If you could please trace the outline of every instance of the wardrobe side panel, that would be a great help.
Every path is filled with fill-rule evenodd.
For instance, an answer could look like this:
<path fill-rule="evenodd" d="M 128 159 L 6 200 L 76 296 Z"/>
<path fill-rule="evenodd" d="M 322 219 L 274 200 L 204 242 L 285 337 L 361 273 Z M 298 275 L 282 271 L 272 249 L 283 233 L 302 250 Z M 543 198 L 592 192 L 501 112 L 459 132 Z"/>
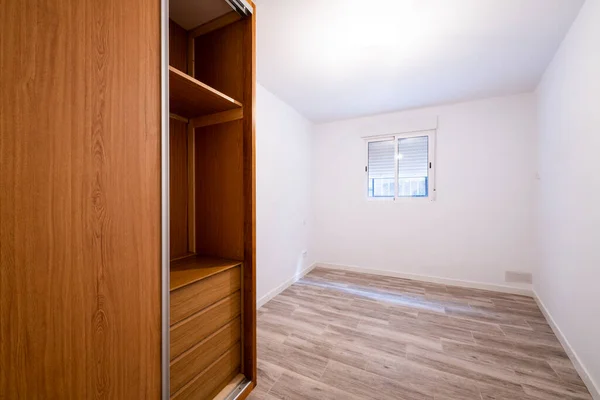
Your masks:
<path fill-rule="evenodd" d="M 190 190 L 189 179 L 188 134 L 188 123 L 174 118 L 170 118 L 170 256 L 172 260 L 186 255 L 190 252 L 189 239 L 190 226 L 189 209 Z M 173 21 L 169 19 L 169 64 L 185 73 L 187 69 L 188 55 L 188 38 L 186 30 Z"/>
<path fill-rule="evenodd" d="M 257 379 L 256 305 L 256 131 L 255 127 L 256 103 L 256 6 L 250 1 L 255 13 L 250 18 L 240 21 L 243 27 L 243 99 L 244 107 L 243 130 L 243 153 L 244 232 L 244 255 L 243 286 L 244 290 L 243 313 L 244 326 L 243 335 L 243 372 L 252 382 L 252 386 L 256 385 Z"/>
<path fill-rule="evenodd" d="M 188 44 L 187 31 L 172 20 L 169 20 L 169 64 L 182 72 L 187 73 L 187 67 L 188 59 L 187 55 L 188 51 Z"/>
<path fill-rule="evenodd" d="M 170 253 L 171 259 L 178 258 L 187 255 L 189 251 L 188 242 L 188 201 L 189 197 L 188 186 L 188 142 L 187 123 L 171 118 L 170 121 L 170 167 L 169 171 L 170 177 Z"/>

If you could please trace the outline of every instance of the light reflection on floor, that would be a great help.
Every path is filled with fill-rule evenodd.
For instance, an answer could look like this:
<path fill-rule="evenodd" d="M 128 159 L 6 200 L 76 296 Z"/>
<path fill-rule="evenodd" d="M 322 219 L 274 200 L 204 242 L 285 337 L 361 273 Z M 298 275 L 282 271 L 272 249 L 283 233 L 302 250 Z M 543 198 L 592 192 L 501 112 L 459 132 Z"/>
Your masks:
<path fill-rule="evenodd" d="M 422 298 L 415 298 L 419 295 L 407 295 L 387 293 L 381 292 L 367 286 L 350 286 L 345 283 L 321 282 L 310 279 L 301 279 L 295 284 L 299 285 L 312 286 L 344 293 L 360 297 L 371 300 L 417 309 L 440 313 L 445 313 L 445 307 L 451 305 L 439 300 L 434 300 Z M 453 309 L 475 312 L 469 305 L 461 305 L 452 302 Z"/>

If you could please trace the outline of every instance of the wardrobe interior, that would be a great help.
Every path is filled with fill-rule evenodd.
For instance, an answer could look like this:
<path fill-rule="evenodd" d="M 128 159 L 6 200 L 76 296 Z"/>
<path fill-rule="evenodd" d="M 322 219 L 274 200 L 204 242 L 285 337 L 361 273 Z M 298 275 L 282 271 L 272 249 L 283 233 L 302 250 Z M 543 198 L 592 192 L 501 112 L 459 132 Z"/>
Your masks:
<path fill-rule="evenodd" d="M 236 390 L 243 392 L 241 398 L 247 395 L 256 382 L 255 309 L 255 185 L 254 120 L 255 76 L 255 19 L 253 8 L 220 0 L 203 1 L 175 0 L 169 4 L 169 63 L 170 139 L 169 144 L 170 216 L 170 396 L 174 399 L 201 399 L 224 398 Z"/>

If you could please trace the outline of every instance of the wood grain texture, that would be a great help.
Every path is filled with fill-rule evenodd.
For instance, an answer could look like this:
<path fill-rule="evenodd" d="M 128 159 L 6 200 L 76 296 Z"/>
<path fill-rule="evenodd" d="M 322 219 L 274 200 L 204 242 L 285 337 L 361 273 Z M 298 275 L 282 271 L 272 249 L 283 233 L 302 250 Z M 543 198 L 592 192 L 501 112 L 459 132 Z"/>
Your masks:
<path fill-rule="evenodd" d="M 195 77 L 199 80 L 230 97 L 238 100 L 244 98 L 244 84 L 248 66 L 244 61 L 245 53 L 252 50 L 244 48 L 247 31 L 248 22 L 254 20 L 255 16 L 235 22 L 213 31 L 195 38 Z"/>
<path fill-rule="evenodd" d="M 216 395 L 239 373 L 240 367 L 241 349 L 239 344 L 236 344 L 224 354 L 215 362 L 190 382 L 171 398 L 178 400 L 188 400 L 211 399 Z"/>
<path fill-rule="evenodd" d="M 170 146 L 169 150 L 170 154 L 170 167 L 169 171 L 170 179 L 170 253 L 171 259 L 175 259 L 184 256 L 189 253 L 188 238 L 189 232 L 188 203 L 189 199 L 188 156 L 188 147 L 187 124 L 174 118 L 170 118 Z"/>
<path fill-rule="evenodd" d="M 196 314 L 172 326 L 170 330 L 171 334 L 171 360 L 175 359 L 184 352 L 240 315 L 240 305 L 241 297 L 239 291 L 208 307 Z"/>
<path fill-rule="evenodd" d="M 188 33 L 189 38 L 192 39 L 197 37 L 208 33 L 221 28 L 228 25 L 241 19 L 241 16 L 237 12 L 233 11 L 225 14 L 195 28 L 190 30 Z"/>
<path fill-rule="evenodd" d="M 181 71 L 186 72 L 188 71 L 188 32 L 171 19 L 169 21 L 169 64 Z"/>
<path fill-rule="evenodd" d="M 188 200 L 187 205 L 188 247 L 188 251 L 194 255 L 196 252 L 196 173 L 195 137 L 195 130 L 188 122 L 187 129 L 187 176 L 188 180 L 187 187 L 187 194 Z"/>
<path fill-rule="evenodd" d="M 208 22 L 232 11 L 231 7 L 227 2 L 218 0 L 201 0 L 203 1 L 174 0 L 169 3 L 169 14 L 171 19 L 172 19 L 185 29 L 189 30 Z"/>
<path fill-rule="evenodd" d="M 244 259 L 244 217 L 243 142 L 242 121 L 237 121 L 215 125 L 196 129 L 196 240 L 196 249 L 199 254 L 218 257 L 240 260 Z"/>
<path fill-rule="evenodd" d="M 201 342 L 196 345 L 172 362 L 170 371 L 171 395 L 176 392 L 215 361 L 229 349 L 239 342 L 241 334 L 241 319 L 238 317 Z"/>
<path fill-rule="evenodd" d="M 218 270 L 216 274 L 200 280 L 176 290 L 172 291 L 170 296 L 171 304 L 170 324 L 174 324 L 191 315 L 226 297 L 240 289 L 240 266 L 223 270 L 224 267 L 220 268 L 214 267 L 210 269 Z"/>
<path fill-rule="evenodd" d="M 174 119 L 178 121 L 183 122 L 186 124 L 187 124 L 189 123 L 189 119 L 178 115 L 173 113 L 170 113 L 169 116 L 172 119 Z"/>
<path fill-rule="evenodd" d="M 140 0 L 27 0 L 0 2 L 0 271 L 0 399 L 158 399 L 160 395 L 160 42 L 159 4 Z"/>
<path fill-rule="evenodd" d="M 194 39 L 189 37 L 188 36 L 187 47 L 187 62 L 188 60 L 187 68 L 187 74 L 193 77 L 195 77 L 195 52 Z"/>
<path fill-rule="evenodd" d="M 253 400 L 264 399 L 356 399 L 501 400 L 592 399 L 533 299 L 516 295 L 453 287 L 404 279 L 317 268 L 259 309 L 258 328 L 259 344 L 258 385 L 248 398 Z"/>
<path fill-rule="evenodd" d="M 193 183 L 189 167 L 193 159 L 193 146 L 190 150 L 189 143 L 190 139 L 189 132 L 188 119 L 171 112 L 178 117 L 170 119 L 170 255 L 172 260 L 188 255 L 194 251 L 193 246 L 190 246 L 190 232 L 193 232 L 193 219 L 190 224 L 190 212 L 194 210 L 191 202 L 190 193 L 193 193 Z M 182 71 L 186 71 L 188 63 L 188 40 L 187 31 L 172 20 L 169 20 L 169 64 Z"/>
<path fill-rule="evenodd" d="M 243 362 L 242 369 L 245 374 L 252 382 L 251 388 L 256 387 L 257 367 L 256 320 L 256 181 L 256 136 L 255 132 L 256 78 L 256 6 L 250 1 L 254 11 L 253 15 L 243 21 L 244 40 L 243 45 L 244 80 L 243 91 L 243 100 L 248 103 L 244 110 L 243 128 L 244 132 L 243 144 L 244 220 L 244 256 L 243 279 L 244 296 L 243 303 Z"/>
<path fill-rule="evenodd" d="M 194 255 L 172 262 L 170 269 L 170 290 L 174 291 L 201 280 L 211 277 L 227 270 L 232 269 L 241 265 L 240 261 L 216 258 L 198 255 Z M 237 273 L 239 276 L 239 267 Z"/>
<path fill-rule="evenodd" d="M 169 85 L 170 91 L 169 96 L 171 112 L 187 118 L 191 118 L 243 107 L 241 103 L 233 98 L 226 95 L 200 81 L 195 79 L 170 65 L 169 70 Z"/>
<path fill-rule="evenodd" d="M 195 128 L 196 128 L 238 120 L 243 118 L 243 110 L 242 108 L 236 109 L 208 115 L 203 116 L 194 118 L 190 120 L 190 124 Z"/>
<path fill-rule="evenodd" d="M 239 373 L 231 380 L 229 382 L 212 400 L 226 400 L 230 395 L 237 387 L 240 384 L 244 381 L 245 377 L 243 374 Z M 240 397 L 238 396 L 236 400 Z"/>

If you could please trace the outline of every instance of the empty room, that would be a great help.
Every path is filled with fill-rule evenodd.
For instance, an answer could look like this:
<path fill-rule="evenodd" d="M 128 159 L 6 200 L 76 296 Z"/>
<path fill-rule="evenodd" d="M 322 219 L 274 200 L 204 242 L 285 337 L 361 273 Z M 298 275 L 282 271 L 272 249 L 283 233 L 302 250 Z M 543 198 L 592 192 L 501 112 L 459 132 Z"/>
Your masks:
<path fill-rule="evenodd" d="M 600 400 L 600 173 L 600 0 L 0 0 L 0 399 L 350 400 Z"/>

